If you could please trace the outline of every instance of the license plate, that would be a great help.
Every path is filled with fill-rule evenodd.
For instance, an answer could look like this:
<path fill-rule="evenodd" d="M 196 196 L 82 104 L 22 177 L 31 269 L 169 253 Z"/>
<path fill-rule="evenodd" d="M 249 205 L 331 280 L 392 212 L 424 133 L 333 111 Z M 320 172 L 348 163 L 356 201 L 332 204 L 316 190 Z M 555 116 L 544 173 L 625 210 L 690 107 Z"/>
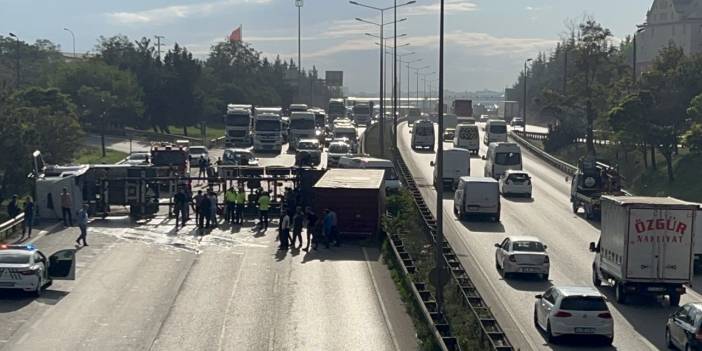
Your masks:
<path fill-rule="evenodd" d="M 666 290 L 665 288 L 659 287 L 649 287 L 648 286 L 647 291 L 656 292 L 662 292 Z"/>
<path fill-rule="evenodd" d="M 529 267 L 530 268 L 521 268 L 521 271 L 525 273 L 531 273 L 538 272 L 538 269 Z"/>
<path fill-rule="evenodd" d="M 575 333 L 582 334 L 591 334 L 595 332 L 594 328 L 575 328 Z"/>

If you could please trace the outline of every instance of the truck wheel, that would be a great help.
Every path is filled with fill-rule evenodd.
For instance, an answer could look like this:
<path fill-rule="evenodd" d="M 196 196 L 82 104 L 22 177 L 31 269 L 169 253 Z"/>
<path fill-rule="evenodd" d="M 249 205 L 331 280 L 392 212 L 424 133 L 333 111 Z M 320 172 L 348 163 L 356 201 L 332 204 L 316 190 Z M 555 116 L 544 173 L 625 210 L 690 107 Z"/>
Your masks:
<path fill-rule="evenodd" d="M 670 305 L 671 307 L 675 307 L 679 306 L 681 295 L 678 293 L 671 293 L 669 296 Z"/>
<path fill-rule="evenodd" d="M 595 287 L 600 287 L 602 283 L 602 282 L 598 275 L 597 269 L 596 269 L 593 264 L 592 273 L 592 282 Z"/>
<path fill-rule="evenodd" d="M 626 293 L 625 288 L 621 283 L 617 282 L 615 284 L 615 299 L 617 303 L 622 304 L 622 305 L 626 303 Z"/>

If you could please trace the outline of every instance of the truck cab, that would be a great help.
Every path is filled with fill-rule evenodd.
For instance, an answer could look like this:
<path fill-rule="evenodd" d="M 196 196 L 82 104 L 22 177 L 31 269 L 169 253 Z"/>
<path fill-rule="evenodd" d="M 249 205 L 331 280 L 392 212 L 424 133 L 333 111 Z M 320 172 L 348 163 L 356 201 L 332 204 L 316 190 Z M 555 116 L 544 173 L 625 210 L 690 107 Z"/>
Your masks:
<path fill-rule="evenodd" d="M 572 178 L 571 187 L 571 195 L 570 199 L 573 212 L 577 213 L 580 207 L 584 208 L 586 219 L 596 219 L 600 217 L 601 213 L 600 199 L 602 195 L 624 195 L 621 188 L 621 179 L 617 168 L 602 163 L 591 157 L 583 157 L 578 162 L 578 169 Z"/>
<path fill-rule="evenodd" d="M 346 113 L 347 113 L 345 104 L 344 99 L 330 99 L 328 106 L 327 112 L 329 117 L 329 123 L 331 124 L 337 118 L 341 118 L 346 117 Z"/>
<path fill-rule="evenodd" d="M 254 150 L 257 151 L 280 152 L 282 149 L 283 140 L 282 133 L 282 108 L 257 108 L 254 118 L 254 134 L 253 138 Z"/>
<path fill-rule="evenodd" d="M 450 187 L 451 190 L 455 189 L 460 178 L 466 176 L 470 176 L 470 167 L 471 153 L 466 149 L 458 148 L 455 148 L 448 150 L 443 151 L 443 172 L 441 180 L 445 187 Z M 436 187 L 438 183 L 438 169 L 435 162 L 431 162 L 431 166 L 434 168 L 433 175 L 433 183 Z"/>
<path fill-rule="evenodd" d="M 250 146 L 252 141 L 251 138 L 252 110 L 252 105 L 245 105 L 229 104 L 224 118 L 225 132 L 225 147 L 244 146 Z"/>
<path fill-rule="evenodd" d="M 299 140 L 304 139 L 310 139 L 315 138 L 315 114 L 312 112 L 291 112 L 288 139 L 291 149 L 295 149 Z"/>
<path fill-rule="evenodd" d="M 370 125 L 372 119 L 371 118 L 372 110 L 369 102 L 357 102 L 353 107 L 353 112 L 354 122 L 358 125 Z"/>

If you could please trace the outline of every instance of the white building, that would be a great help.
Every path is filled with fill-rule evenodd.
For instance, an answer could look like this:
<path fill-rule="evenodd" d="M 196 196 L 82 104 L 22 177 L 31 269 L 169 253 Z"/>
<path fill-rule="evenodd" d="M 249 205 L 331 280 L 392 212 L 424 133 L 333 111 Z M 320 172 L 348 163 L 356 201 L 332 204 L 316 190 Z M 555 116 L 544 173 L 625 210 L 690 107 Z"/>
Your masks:
<path fill-rule="evenodd" d="M 645 25 L 636 36 L 637 48 L 637 67 L 638 73 L 647 70 L 658 55 L 660 50 L 667 46 L 671 42 L 684 50 L 685 54 L 702 53 L 702 0 L 654 0 L 650 10 L 648 11 Z"/>

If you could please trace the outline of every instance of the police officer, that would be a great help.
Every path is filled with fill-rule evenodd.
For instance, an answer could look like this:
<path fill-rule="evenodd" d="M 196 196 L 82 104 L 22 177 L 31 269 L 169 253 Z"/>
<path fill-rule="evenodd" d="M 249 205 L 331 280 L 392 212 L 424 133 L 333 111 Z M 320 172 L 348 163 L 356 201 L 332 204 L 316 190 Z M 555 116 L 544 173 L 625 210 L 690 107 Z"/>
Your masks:
<path fill-rule="evenodd" d="M 269 220 L 268 218 L 268 214 L 270 207 L 270 197 L 268 192 L 262 192 L 258 200 L 259 216 L 259 224 L 263 229 L 268 229 L 268 224 Z"/>
<path fill-rule="evenodd" d="M 225 204 L 226 202 L 225 211 L 225 219 L 226 223 L 234 222 L 235 220 L 236 205 L 236 201 L 238 194 L 235 188 L 232 186 L 226 191 L 225 196 Z"/>
<path fill-rule="evenodd" d="M 235 205 L 236 203 L 236 221 L 235 223 L 239 224 L 243 224 L 244 210 L 246 202 L 246 196 L 245 189 L 241 185 L 236 195 Z"/>

